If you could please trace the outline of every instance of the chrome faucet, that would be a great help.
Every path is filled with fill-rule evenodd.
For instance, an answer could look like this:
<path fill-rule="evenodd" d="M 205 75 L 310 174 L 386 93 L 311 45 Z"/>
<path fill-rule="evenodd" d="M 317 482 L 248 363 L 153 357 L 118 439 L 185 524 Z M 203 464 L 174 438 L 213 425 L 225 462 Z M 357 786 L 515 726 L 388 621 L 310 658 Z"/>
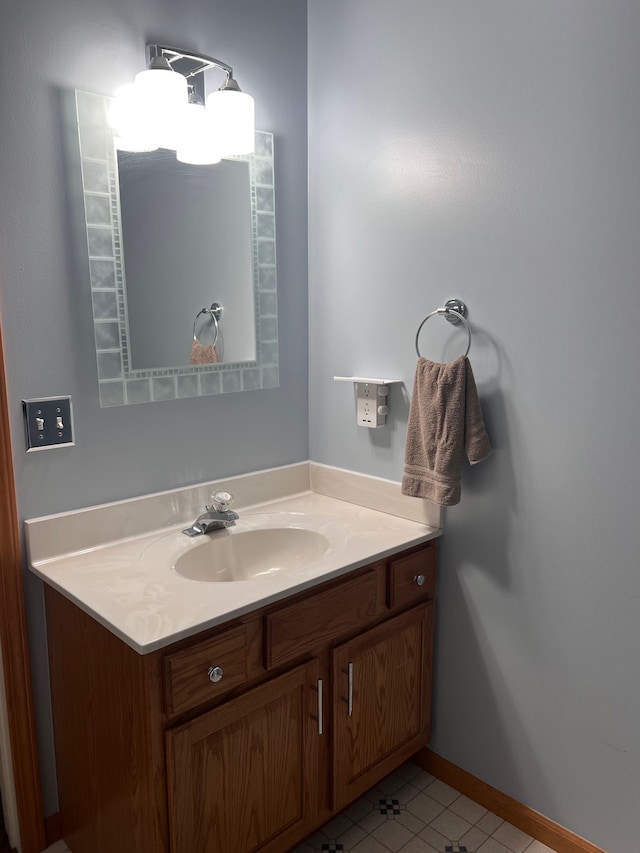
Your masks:
<path fill-rule="evenodd" d="M 239 517 L 237 513 L 228 508 L 235 502 L 233 495 L 225 491 L 216 491 L 211 498 L 212 504 L 206 506 L 206 511 L 197 518 L 191 527 L 187 528 L 182 531 L 185 535 L 192 537 L 207 534 L 213 531 L 231 527 Z"/>

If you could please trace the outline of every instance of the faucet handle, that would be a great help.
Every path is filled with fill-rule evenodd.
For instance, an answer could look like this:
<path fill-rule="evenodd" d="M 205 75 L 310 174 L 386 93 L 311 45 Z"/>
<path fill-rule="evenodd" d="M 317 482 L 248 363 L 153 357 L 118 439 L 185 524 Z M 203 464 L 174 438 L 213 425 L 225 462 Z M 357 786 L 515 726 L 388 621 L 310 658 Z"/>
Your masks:
<path fill-rule="evenodd" d="M 234 496 L 230 493 L 226 491 L 216 491 L 211 497 L 212 505 L 206 508 L 217 512 L 225 512 L 234 504 Z"/>

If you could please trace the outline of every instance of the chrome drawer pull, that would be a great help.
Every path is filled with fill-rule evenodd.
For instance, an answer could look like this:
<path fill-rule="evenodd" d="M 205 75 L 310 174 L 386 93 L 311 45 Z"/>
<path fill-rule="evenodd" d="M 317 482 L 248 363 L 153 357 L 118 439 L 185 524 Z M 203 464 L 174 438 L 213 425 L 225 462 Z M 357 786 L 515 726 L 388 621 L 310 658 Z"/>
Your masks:
<path fill-rule="evenodd" d="M 425 583 L 426 579 L 424 575 L 420 574 L 413 577 L 413 581 L 419 586 L 423 586 Z"/>
<path fill-rule="evenodd" d="M 213 667 L 209 667 L 208 671 L 208 675 L 211 682 L 214 683 L 220 682 L 224 674 L 224 672 L 222 668 L 218 666 Z"/>
<path fill-rule="evenodd" d="M 318 734 L 321 735 L 323 734 L 323 679 L 318 679 L 317 683 L 318 703 Z"/>

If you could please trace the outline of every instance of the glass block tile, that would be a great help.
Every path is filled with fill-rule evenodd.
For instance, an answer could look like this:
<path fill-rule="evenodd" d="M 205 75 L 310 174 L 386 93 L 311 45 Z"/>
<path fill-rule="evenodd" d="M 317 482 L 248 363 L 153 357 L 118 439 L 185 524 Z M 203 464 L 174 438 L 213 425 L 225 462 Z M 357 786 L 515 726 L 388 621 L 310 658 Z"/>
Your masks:
<path fill-rule="evenodd" d="M 222 390 L 226 393 L 242 391 L 242 370 L 230 370 L 222 373 Z"/>
<path fill-rule="evenodd" d="M 259 264 L 265 264 L 274 265 L 276 261 L 275 246 L 275 240 L 258 240 L 258 260 Z"/>
<path fill-rule="evenodd" d="M 217 372 L 207 373 L 201 373 L 200 376 L 201 394 L 205 395 L 221 394 L 221 374 L 218 370 Z"/>
<path fill-rule="evenodd" d="M 116 382 L 99 382 L 100 402 L 100 407 L 106 407 L 119 406 L 124 405 L 124 383 L 122 381 Z"/>
<path fill-rule="evenodd" d="M 243 390 L 247 391 L 250 390 L 258 390 L 260 387 L 261 377 L 260 368 L 248 368 L 243 371 Z"/>
<path fill-rule="evenodd" d="M 85 206 L 86 220 L 88 224 L 99 225 L 106 225 L 111 227 L 111 216 L 110 199 L 106 196 L 85 194 Z"/>
<path fill-rule="evenodd" d="M 263 342 L 261 345 L 261 364 L 265 366 L 270 366 L 278 364 L 278 346 L 277 342 Z"/>
<path fill-rule="evenodd" d="M 262 341 L 277 341 L 278 328 L 277 323 L 277 319 L 273 317 L 266 318 L 262 318 L 260 322 L 260 335 Z"/>
<path fill-rule="evenodd" d="M 272 134 L 265 132 L 257 132 L 255 142 L 255 157 L 266 157 L 271 158 L 273 155 L 273 138 Z"/>
<path fill-rule="evenodd" d="M 185 398 L 197 396 L 199 395 L 198 375 L 195 374 L 191 375 L 177 376 L 177 394 L 179 398 Z"/>
<path fill-rule="evenodd" d="M 257 234 L 258 238 L 274 239 L 275 235 L 275 218 L 272 214 L 266 213 L 268 214 L 257 214 Z"/>
<path fill-rule="evenodd" d="M 115 266 L 113 260 L 92 259 L 90 262 L 90 271 L 91 287 L 95 289 L 100 288 L 116 288 L 115 271 Z"/>
<path fill-rule="evenodd" d="M 116 291 L 95 291 L 92 293 L 93 309 L 94 319 L 118 319 L 118 309 Z"/>
<path fill-rule="evenodd" d="M 277 301 L 275 293 L 260 293 L 260 317 L 275 317 L 277 313 Z"/>
<path fill-rule="evenodd" d="M 276 289 L 276 270 L 275 266 L 261 266 L 259 269 L 259 288 L 262 290 L 272 291 Z"/>
<path fill-rule="evenodd" d="M 120 379 L 123 375 L 122 361 L 120 352 L 97 352 L 98 376 L 99 380 L 110 379 Z"/>
<path fill-rule="evenodd" d="M 274 193 L 273 189 L 262 187 L 256 187 L 256 200 L 257 210 L 263 212 L 275 212 L 275 208 Z"/>
<path fill-rule="evenodd" d="M 278 367 L 261 367 L 262 381 L 262 388 L 266 389 L 279 387 L 279 372 Z"/>
<path fill-rule="evenodd" d="M 150 402 L 152 399 L 151 385 L 149 379 L 134 379 L 126 381 L 126 387 L 127 403 L 133 404 L 138 403 Z"/>
<path fill-rule="evenodd" d="M 95 333 L 96 348 L 100 350 L 109 349 L 115 349 L 120 347 L 120 338 L 119 325 L 117 321 L 109 321 L 105 322 L 98 322 L 94 323 Z"/>
<path fill-rule="evenodd" d="M 80 124 L 92 126 L 103 127 L 106 121 L 105 102 L 104 96 L 95 93 L 76 91 L 76 100 L 78 120 Z"/>
<path fill-rule="evenodd" d="M 107 164 L 103 163 L 88 161 L 84 161 L 82 164 L 83 184 L 85 191 L 92 192 L 101 192 L 108 193 L 110 188 L 109 183 Z"/>
<path fill-rule="evenodd" d="M 80 149 L 82 158 L 87 159 L 105 161 L 107 160 L 107 147 L 108 141 L 106 132 L 89 126 L 80 125 Z"/>
<path fill-rule="evenodd" d="M 257 184 L 262 184 L 269 187 L 273 187 L 274 183 L 273 170 L 270 161 L 256 158 L 255 163 L 255 176 Z"/>
<path fill-rule="evenodd" d="M 88 240 L 89 255 L 93 257 L 113 257 L 114 253 L 113 249 L 112 232 L 110 228 L 88 226 L 87 230 Z"/>
<path fill-rule="evenodd" d="M 160 377 L 152 379 L 152 388 L 153 400 L 156 401 L 167 400 L 176 398 L 176 391 L 174 379 L 173 377 Z"/>

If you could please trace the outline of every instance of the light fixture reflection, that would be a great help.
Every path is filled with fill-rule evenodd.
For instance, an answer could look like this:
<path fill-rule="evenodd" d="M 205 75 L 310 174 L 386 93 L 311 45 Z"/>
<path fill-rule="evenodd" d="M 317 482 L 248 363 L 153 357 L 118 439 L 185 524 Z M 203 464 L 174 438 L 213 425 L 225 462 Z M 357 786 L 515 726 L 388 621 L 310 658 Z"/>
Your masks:
<path fill-rule="evenodd" d="M 136 75 L 135 84 L 119 92 L 110 115 L 119 148 L 132 151 L 149 151 L 159 147 L 175 149 L 179 161 L 200 165 L 219 162 L 222 156 L 250 154 L 255 149 L 255 111 L 253 98 L 242 91 L 233 77 L 233 69 L 219 60 L 160 45 L 148 45 L 149 64 L 147 69 Z M 217 92 L 211 93 L 204 107 L 204 73 L 213 69 L 221 70 L 227 76 Z"/>
<path fill-rule="evenodd" d="M 204 106 L 197 104 L 189 104 L 184 113 L 183 124 L 176 150 L 176 157 L 178 161 L 189 164 L 200 165 L 206 165 L 218 163 L 222 157 L 222 152 L 211 121 Z"/>

